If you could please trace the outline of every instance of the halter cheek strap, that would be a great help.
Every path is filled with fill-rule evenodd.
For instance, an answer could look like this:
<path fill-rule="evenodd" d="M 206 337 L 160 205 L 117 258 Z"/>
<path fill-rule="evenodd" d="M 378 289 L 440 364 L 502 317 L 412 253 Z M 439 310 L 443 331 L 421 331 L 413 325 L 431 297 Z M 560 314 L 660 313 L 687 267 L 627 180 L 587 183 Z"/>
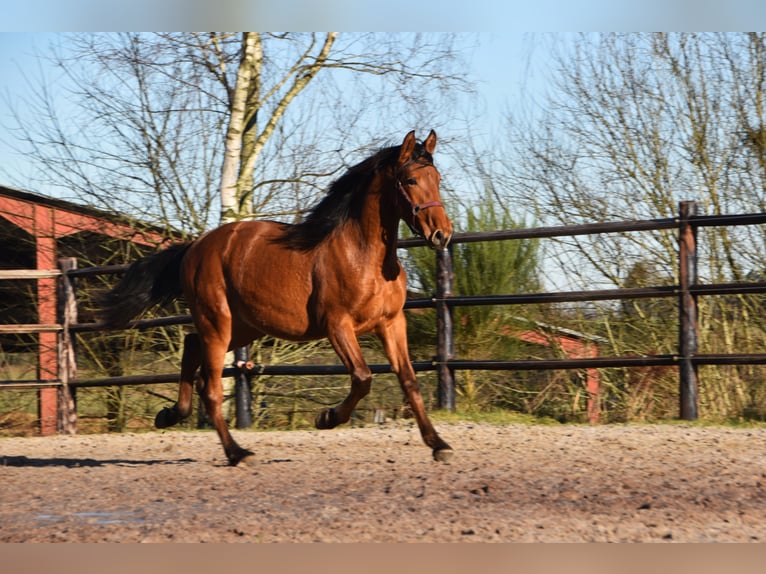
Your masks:
<path fill-rule="evenodd" d="M 411 208 L 412 215 L 417 216 L 421 210 L 431 207 L 438 207 L 443 206 L 442 201 L 431 201 L 418 204 L 413 201 L 412 197 L 400 181 L 397 181 L 398 189 Z"/>

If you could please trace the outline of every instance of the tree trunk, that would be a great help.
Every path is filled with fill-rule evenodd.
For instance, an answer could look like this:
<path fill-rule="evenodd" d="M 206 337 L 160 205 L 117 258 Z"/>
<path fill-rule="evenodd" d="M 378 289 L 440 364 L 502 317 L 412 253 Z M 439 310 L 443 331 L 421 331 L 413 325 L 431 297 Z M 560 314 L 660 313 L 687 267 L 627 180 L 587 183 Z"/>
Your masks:
<path fill-rule="evenodd" d="M 260 59 L 261 49 L 257 33 L 244 32 L 242 38 L 242 55 L 231 100 L 231 111 L 226 136 L 220 188 L 221 192 L 221 224 L 239 219 L 250 211 L 240 202 L 241 194 L 238 185 L 240 175 L 243 140 L 247 124 L 248 110 L 248 97 L 256 68 L 254 62 Z"/>

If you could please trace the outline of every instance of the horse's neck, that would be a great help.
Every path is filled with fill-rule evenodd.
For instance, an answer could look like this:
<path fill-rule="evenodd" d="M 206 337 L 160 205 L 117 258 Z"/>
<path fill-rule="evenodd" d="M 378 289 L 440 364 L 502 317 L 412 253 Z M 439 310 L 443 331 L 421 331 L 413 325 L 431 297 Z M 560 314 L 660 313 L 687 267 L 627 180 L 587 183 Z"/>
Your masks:
<path fill-rule="evenodd" d="M 381 207 L 380 203 L 383 199 L 382 195 L 378 194 L 371 211 L 374 211 L 377 222 L 377 229 L 371 232 L 368 238 L 371 246 L 377 244 L 377 254 L 383 275 L 389 279 L 394 279 L 399 273 L 399 265 L 397 253 L 399 218 L 394 205 Z"/>
<path fill-rule="evenodd" d="M 378 194 L 371 194 L 368 198 L 360 220 L 353 223 L 356 228 L 355 233 L 356 237 L 352 241 L 353 247 L 347 245 L 348 254 L 368 264 L 379 266 L 387 275 L 391 267 L 398 267 L 396 251 L 397 247 L 399 222 L 392 205 L 390 209 L 380 206 L 381 196 Z"/>

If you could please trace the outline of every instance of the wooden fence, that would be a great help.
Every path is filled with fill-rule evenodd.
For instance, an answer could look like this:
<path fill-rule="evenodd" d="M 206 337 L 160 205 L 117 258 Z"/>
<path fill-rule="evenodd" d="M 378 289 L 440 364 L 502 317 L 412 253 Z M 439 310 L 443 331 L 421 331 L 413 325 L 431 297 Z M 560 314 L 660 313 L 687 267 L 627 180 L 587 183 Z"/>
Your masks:
<path fill-rule="evenodd" d="M 438 404 L 443 409 L 455 409 L 455 370 L 580 370 L 656 366 L 679 367 L 679 416 L 686 420 L 698 419 L 698 366 L 703 365 L 743 365 L 766 364 L 766 354 L 698 354 L 697 300 L 699 296 L 766 293 L 766 282 L 745 282 L 699 285 L 697 277 L 697 229 L 703 227 L 766 224 L 766 213 L 720 216 L 698 216 L 696 202 L 687 201 L 679 203 L 679 217 L 672 218 L 455 234 L 452 244 L 486 241 L 499 241 L 677 229 L 679 250 L 679 285 L 667 286 L 544 293 L 468 296 L 454 295 L 452 284 L 453 270 L 450 250 L 437 251 L 437 292 L 430 298 L 408 300 L 404 309 L 435 308 L 437 313 L 438 333 L 435 360 L 414 363 L 415 371 L 436 371 L 438 375 Z M 678 300 L 679 332 L 677 354 L 516 360 L 465 360 L 454 357 L 453 307 L 469 305 L 512 305 L 652 298 L 672 297 Z M 44 325 L 0 325 L 0 333 L 56 333 L 58 338 L 58 374 L 31 380 L 0 381 L 0 388 L 37 388 L 55 391 L 56 429 L 60 432 L 75 432 L 76 414 L 71 390 L 76 388 L 177 382 L 179 373 L 125 376 L 96 379 L 76 378 L 74 337 L 76 333 L 102 330 L 100 323 L 78 323 L 74 283 L 78 277 L 124 272 L 128 265 L 76 269 L 75 259 L 61 259 L 59 270 L 44 272 L 36 270 L 0 271 L 0 279 L 58 279 L 60 323 Z M 248 377 L 257 374 L 289 376 L 342 374 L 347 372 L 343 365 L 251 365 L 240 349 L 236 357 L 236 366 L 224 369 L 224 376 L 237 379 L 237 427 L 248 427 L 251 423 Z M 188 315 L 134 321 L 130 328 L 143 329 L 191 322 Z M 598 420 L 597 388 L 589 388 L 588 416 L 592 423 Z M 421 239 L 400 240 L 400 249 L 425 245 Z M 388 364 L 370 365 L 373 374 L 391 372 Z"/>

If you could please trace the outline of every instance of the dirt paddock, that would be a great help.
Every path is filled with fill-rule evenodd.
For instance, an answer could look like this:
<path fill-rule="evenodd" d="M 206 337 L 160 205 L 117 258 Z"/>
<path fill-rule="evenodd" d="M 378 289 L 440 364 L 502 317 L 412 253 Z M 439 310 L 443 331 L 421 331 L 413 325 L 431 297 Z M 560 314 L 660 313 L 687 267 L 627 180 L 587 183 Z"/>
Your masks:
<path fill-rule="evenodd" d="M 141 434 L 0 438 L 0 541 L 7 542 L 517 542 L 766 542 L 766 428 L 740 429 L 676 425 L 640 426 L 501 426 L 467 423 L 437 424 L 439 431 L 457 451 L 450 465 L 434 462 L 413 425 L 406 421 L 359 428 L 341 428 L 330 431 L 234 432 L 237 440 L 257 453 L 248 466 L 227 467 L 215 433 L 170 431 Z"/>

